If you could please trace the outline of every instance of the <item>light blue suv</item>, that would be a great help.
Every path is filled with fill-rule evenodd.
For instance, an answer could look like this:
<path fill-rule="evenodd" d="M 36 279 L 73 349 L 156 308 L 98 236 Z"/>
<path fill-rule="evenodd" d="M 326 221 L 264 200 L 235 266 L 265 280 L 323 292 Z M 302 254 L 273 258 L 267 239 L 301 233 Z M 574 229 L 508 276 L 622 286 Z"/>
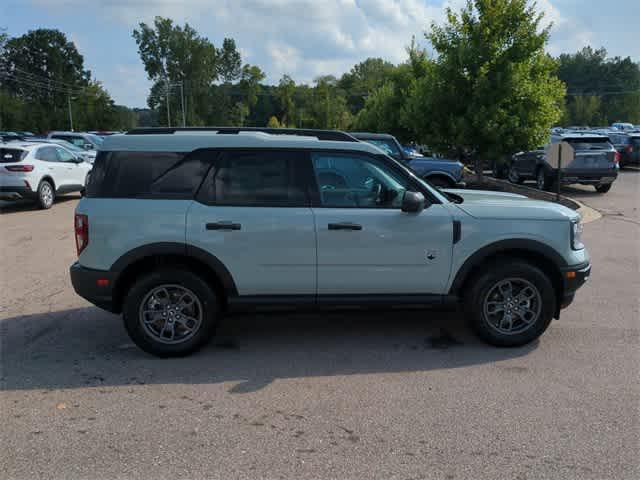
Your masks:
<path fill-rule="evenodd" d="M 98 306 L 123 315 L 125 326 L 134 342 L 146 351 L 159 356 L 187 355 L 206 343 L 225 312 L 271 308 L 376 307 L 406 305 L 443 306 L 461 302 L 474 329 L 484 341 L 501 346 L 523 345 L 541 335 L 590 275 L 590 260 L 581 240 L 580 215 L 565 207 L 512 194 L 457 190 L 441 191 L 418 178 L 415 173 L 374 146 L 337 131 L 219 129 L 142 129 L 106 139 L 95 162 L 86 193 L 76 209 L 74 228 L 79 259 L 71 268 L 71 280 L 77 293 Z"/>

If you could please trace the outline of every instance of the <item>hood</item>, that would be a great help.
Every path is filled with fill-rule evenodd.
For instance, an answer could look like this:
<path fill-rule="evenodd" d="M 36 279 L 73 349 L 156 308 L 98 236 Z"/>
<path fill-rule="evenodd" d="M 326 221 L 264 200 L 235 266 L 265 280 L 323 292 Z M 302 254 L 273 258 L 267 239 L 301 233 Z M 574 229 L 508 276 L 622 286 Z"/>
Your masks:
<path fill-rule="evenodd" d="M 580 218 L 578 213 L 564 206 L 550 202 L 531 199 L 523 195 L 493 191 L 468 190 L 456 189 L 445 189 L 446 192 L 450 192 L 463 198 L 464 202 L 456 206 L 475 218 L 492 218 L 522 220 L 572 220 Z"/>

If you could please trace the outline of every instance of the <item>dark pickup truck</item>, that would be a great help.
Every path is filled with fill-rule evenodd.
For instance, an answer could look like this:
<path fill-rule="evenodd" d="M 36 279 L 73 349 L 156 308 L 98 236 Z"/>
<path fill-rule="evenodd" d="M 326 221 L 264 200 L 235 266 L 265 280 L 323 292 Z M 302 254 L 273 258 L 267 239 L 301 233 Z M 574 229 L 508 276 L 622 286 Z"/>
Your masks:
<path fill-rule="evenodd" d="M 457 161 L 432 157 L 409 155 L 393 135 L 388 134 L 361 132 L 349 132 L 349 134 L 359 140 L 375 145 L 393 158 L 403 162 L 414 171 L 417 175 L 438 187 L 448 188 L 457 187 L 463 187 L 464 183 L 462 180 L 463 164 Z"/>

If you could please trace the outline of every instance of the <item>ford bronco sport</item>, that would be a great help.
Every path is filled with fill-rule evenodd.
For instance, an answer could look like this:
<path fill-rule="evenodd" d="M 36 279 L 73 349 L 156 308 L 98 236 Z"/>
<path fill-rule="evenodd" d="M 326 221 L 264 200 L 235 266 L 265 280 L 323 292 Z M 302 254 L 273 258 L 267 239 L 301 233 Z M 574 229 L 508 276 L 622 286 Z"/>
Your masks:
<path fill-rule="evenodd" d="M 268 307 L 322 308 L 413 305 L 436 306 L 461 303 L 474 330 L 488 343 L 500 346 L 522 345 L 539 337 L 588 277 L 591 269 L 588 253 L 581 242 L 580 215 L 565 207 L 512 194 L 457 190 L 442 191 L 421 180 L 411 170 L 372 145 L 336 131 L 266 130 L 222 128 L 214 129 L 142 129 L 105 139 L 94 165 L 85 196 L 78 204 L 75 216 L 75 236 L 79 259 L 69 269 L 75 292 L 101 308 L 123 314 L 124 324 L 133 341 L 146 351 L 159 356 L 179 356 L 195 351 L 211 337 L 220 318 L 227 312 Z"/>

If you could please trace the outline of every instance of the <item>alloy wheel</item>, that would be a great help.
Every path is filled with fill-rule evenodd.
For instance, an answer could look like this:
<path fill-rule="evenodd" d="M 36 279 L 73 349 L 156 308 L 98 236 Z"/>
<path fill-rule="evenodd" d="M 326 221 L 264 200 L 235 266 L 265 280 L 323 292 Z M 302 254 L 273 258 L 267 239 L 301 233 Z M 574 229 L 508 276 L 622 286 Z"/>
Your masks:
<path fill-rule="evenodd" d="M 501 334 L 508 335 L 520 334 L 533 326 L 541 315 L 542 307 L 542 301 L 540 292 L 532 283 L 522 278 L 508 278 L 498 282 L 490 288 L 483 303 L 483 311 L 485 320 L 491 328 Z"/>
<path fill-rule="evenodd" d="M 168 284 L 156 287 L 146 295 L 140 305 L 139 314 L 139 321 L 145 332 L 155 340 L 165 344 L 175 344 L 183 342 L 193 337 L 198 331 L 202 325 L 203 317 L 203 311 L 201 303 L 197 296 L 190 290 L 180 285 Z"/>

